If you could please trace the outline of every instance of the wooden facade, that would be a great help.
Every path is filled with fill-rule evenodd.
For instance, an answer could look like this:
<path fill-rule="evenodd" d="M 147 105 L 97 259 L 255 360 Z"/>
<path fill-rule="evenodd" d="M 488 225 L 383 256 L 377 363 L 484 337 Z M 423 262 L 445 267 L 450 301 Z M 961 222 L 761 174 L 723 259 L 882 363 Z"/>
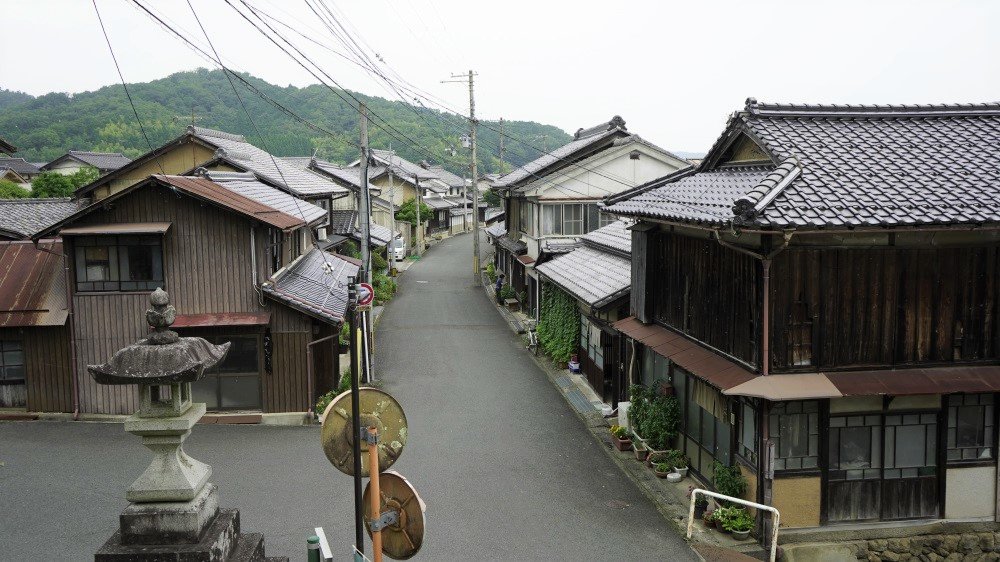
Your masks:
<path fill-rule="evenodd" d="M 58 326 L 14 328 L 0 328 L 0 340 L 13 340 L 20 341 L 22 345 L 25 370 L 24 384 L 0 386 L 0 394 L 13 400 L 0 400 L 3 405 L 9 407 L 24 407 L 27 411 L 73 412 L 69 326 Z"/>
<path fill-rule="evenodd" d="M 829 249 L 791 248 L 777 255 L 771 269 L 771 363 L 774 369 L 790 371 L 968 363 L 1000 361 L 1000 245 L 968 247 Z"/>
<path fill-rule="evenodd" d="M 264 298 L 255 291 L 253 264 L 257 265 L 256 280 L 263 283 L 272 273 L 268 246 L 269 228 L 219 208 L 173 192 L 164 186 L 151 184 L 122 197 L 107 209 L 96 210 L 75 222 L 73 226 L 153 222 L 170 222 L 170 227 L 163 237 L 164 286 L 179 314 L 271 312 L 271 324 L 267 329 L 272 350 L 270 371 L 261 367 L 262 411 L 305 411 L 308 406 L 306 375 L 306 346 L 313 338 L 312 318 Z M 148 305 L 148 292 L 109 292 L 85 293 L 73 290 L 73 319 L 77 345 L 76 371 L 80 386 L 80 408 L 85 413 L 129 414 L 138 407 L 136 392 L 132 387 L 97 385 L 87 374 L 85 365 L 104 363 L 117 350 L 143 337 L 147 330 L 143 313 Z M 65 245 L 69 256 L 74 256 L 74 236 L 66 236 Z"/>

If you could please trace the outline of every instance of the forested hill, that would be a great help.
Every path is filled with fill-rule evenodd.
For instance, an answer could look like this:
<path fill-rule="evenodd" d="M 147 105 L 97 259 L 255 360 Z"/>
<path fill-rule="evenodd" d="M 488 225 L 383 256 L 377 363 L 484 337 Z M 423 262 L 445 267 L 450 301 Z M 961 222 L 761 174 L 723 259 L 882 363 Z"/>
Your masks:
<path fill-rule="evenodd" d="M 48 161 L 70 150 L 119 151 L 133 157 L 148 151 L 122 87 L 118 85 L 78 94 L 51 93 L 37 97 L 0 89 L 0 136 L 18 146 L 17 156 L 36 162 Z M 358 158 L 358 112 L 325 86 L 315 84 L 304 88 L 276 86 L 249 75 L 244 75 L 256 88 L 304 118 L 335 134 L 334 138 L 302 124 L 236 82 L 241 95 L 271 151 L 280 156 L 309 156 L 316 148 L 320 157 L 345 164 Z M 251 143 L 264 147 L 246 117 L 222 70 L 199 70 L 174 74 L 153 82 L 130 84 L 129 89 L 150 142 L 156 147 L 180 135 L 193 119 L 197 125 L 245 135 Z M 442 164 L 457 174 L 467 173 L 467 154 L 459 138 L 467 128 L 466 121 L 456 116 L 417 106 L 416 111 L 400 102 L 353 93 L 375 113 L 369 128 L 372 148 L 393 148 L 402 157 L 412 161 L 429 160 Z M 504 120 L 504 133 L 524 142 L 506 139 L 505 162 L 518 166 L 541 155 L 534 147 L 551 150 L 572 138 L 558 127 L 529 122 Z M 478 128 L 480 173 L 498 172 L 498 122 L 485 122 Z M 376 122 L 382 117 L 397 131 L 389 130 L 390 135 Z"/>

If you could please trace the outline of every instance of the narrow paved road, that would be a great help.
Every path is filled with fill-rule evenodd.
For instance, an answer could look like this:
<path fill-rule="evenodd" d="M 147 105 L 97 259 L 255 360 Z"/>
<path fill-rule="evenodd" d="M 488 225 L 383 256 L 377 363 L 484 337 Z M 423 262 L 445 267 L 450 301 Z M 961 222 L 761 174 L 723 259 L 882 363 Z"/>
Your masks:
<path fill-rule="evenodd" d="M 428 533 L 425 556 L 430 560 L 695 560 L 693 553 L 631 482 L 625 479 L 545 376 L 525 352 L 520 339 L 511 332 L 472 275 L 471 236 L 465 234 L 439 244 L 401 278 L 400 294 L 388 307 L 378 331 L 386 389 L 401 400 L 410 421 L 411 437 L 396 468 L 410 479 L 428 502 Z"/>
<path fill-rule="evenodd" d="M 407 448 L 394 468 L 410 478 L 427 503 L 428 534 L 419 560 L 696 560 L 691 551 L 636 487 L 623 477 L 523 349 L 471 277 L 471 236 L 461 236 L 440 244 L 402 276 L 400 295 L 388 306 L 378 333 L 380 375 L 405 408 L 411 427 Z M 93 553 L 116 528 L 118 513 L 125 507 L 124 490 L 149 462 L 149 453 L 117 423 L 0 422 L 0 561 L 59 560 L 93 560 Z M 353 541 L 351 480 L 331 467 L 320 449 L 318 427 L 224 426 L 198 426 L 184 448 L 194 457 L 212 465 L 223 507 L 239 507 L 244 530 L 265 533 L 269 553 L 304 560 L 305 540 L 315 526 L 324 526 L 334 548 L 345 555 Z"/>

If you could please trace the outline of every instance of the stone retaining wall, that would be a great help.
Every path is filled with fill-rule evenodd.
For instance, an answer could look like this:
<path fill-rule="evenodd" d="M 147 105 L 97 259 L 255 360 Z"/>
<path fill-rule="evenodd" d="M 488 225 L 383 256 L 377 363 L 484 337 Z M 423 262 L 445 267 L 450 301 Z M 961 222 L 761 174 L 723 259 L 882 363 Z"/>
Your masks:
<path fill-rule="evenodd" d="M 984 532 L 962 534 L 917 536 L 910 538 L 878 539 L 851 543 L 857 559 L 872 562 L 888 561 L 895 562 L 915 561 L 926 562 L 975 562 L 1000 560 L 1000 533 Z"/>

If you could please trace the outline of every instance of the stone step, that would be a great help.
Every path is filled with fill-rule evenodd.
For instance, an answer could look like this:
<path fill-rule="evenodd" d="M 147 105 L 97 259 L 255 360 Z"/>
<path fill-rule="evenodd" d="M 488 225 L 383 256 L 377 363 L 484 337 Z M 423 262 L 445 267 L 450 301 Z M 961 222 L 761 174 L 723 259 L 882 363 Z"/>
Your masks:
<path fill-rule="evenodd" d="M 265 562 L 265 548 L 263 535 L 259 533 L 246 533 L 239 536 L 237 543 L 232 553 L 228 559 L 228 562 Z"/>
<path fill-rule="evenodd" d="M 218 515 L 206 530 L 200 542 L 193 544 L 169 545 L 121 545 L 121 533 L 117 530 L 95 555 L 95 562 L 129 562 L 144 561 L 169 562 L 173 561 L 196 562 L 227 562 L 240 536 L 239 510 L 220 510 Z"/>

